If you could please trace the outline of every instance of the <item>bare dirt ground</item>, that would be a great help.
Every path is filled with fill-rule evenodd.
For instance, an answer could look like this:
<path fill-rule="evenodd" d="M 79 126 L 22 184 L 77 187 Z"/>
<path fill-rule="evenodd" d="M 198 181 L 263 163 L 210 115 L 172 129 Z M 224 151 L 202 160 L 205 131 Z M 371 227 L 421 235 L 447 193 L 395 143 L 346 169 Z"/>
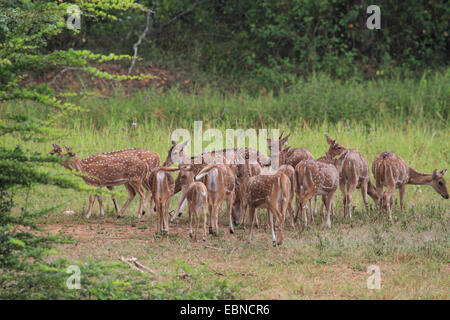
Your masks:
<path fill-rule="evenodd" d="M 336 224 L 328 231 L 320 222 L 305 231 L 287 226 L 285 230 L 285 243 L 279 247 L 272 247 L 269 230 L 263 216 L 263 226 L 255 231 L 252 243 L 247 242 L 248 229 L 240 227 L 235 230 L 235 234 L 230 234 L 223 214 L 219 236 L 208 235 L 207 241 L 192 241 L 189 237 L 187 217 L 185 213 L 182 218 L 171 224 L 169 236 L 155 235 L 155 215 L 139 220 L 129 217 L 124 219 L 92 217 L 89 221 L 79 216 L 60 216 L 41 225 L 45 232 L 73 237 L 74 243 L 59 245 L 60 254 L 70 260 L 83 261 L 91 257 L 102 262 L 118 261 L 122 257 L 136 256 L 140 262 L 166 277 L 176 276 L 182 273 L 177 265 L 180 261 L 196 269 L 205 267 L 212 272 L 214 278 L 225 279 L 240 287 L 239 298 L 250 299 L 403 299 L 411 298 L 432 299 L 448 299 L 449 275 L 450 268 L 448 263 L 434 257 L 425 258 L 416 247 L 423 235 L 415 240 L 408 236 L 404 242 L 400 232 L 380 232 L 384 240 L 393 234 L 393 244 L 379 248 L 370 227 L 359 224 Z M 368 265 L 376 265 L 381 269 L 382 290 L 368 290 L 367 285 L 367 269 Z M 200 281 L 212 281 L 211 274 Z M 383 252 L 377 253 L 378 248 Z"/>

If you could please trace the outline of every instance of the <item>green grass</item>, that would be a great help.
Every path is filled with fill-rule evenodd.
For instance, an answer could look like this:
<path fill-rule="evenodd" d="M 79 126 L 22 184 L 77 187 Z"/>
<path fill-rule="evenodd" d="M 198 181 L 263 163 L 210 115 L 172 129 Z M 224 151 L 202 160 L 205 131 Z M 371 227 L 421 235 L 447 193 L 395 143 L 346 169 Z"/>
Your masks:
<path fill-rule="evenodd" d="M 187 92 L 177 88 L 172 88 L 165 91 L 157 89 L 138 91 L 126 97 L 119 93 L 109 98 L 89 97 L 73 100 L 89 112 L 73 116 L 67 124 L 76 128 L 82 127 L 107 128 L 125 127 L 134 122 L 140 124 L 157 125 L 171 129 L 181 126 L 193 126 L 193 121 L 204 120 L 213 127 L 222 125 L 231 128 L 242 126 L 258 128 L 282 125 L 294 128 L 306 126 L 315 126 L 322 123 L 343 123 L 350 124 L 355 121 L 364 124 L 367 133 L 372 124 L 387 124 L 404 127 L 409 123 L 432 127 L 448 127 L 450 92 L 450 68 L 444 73 L 425 74 L 419 79 L 387 79 L 381 78 L 376 81 L 361 81 L 355 77 L 346 81 L 334 80 L 327 76 L 320 74 L 308 80 L 300 80 L 275 96 L 270 91 L 253 96 L 245 92 L 224 94 L 219 90 L 211 88 L 194 88 Z M 10 112 L 31 114 L 40 118 L 46 118 L 49 110 L 29 102 L 4 104 L 0 109 L 0 116 Z"/>

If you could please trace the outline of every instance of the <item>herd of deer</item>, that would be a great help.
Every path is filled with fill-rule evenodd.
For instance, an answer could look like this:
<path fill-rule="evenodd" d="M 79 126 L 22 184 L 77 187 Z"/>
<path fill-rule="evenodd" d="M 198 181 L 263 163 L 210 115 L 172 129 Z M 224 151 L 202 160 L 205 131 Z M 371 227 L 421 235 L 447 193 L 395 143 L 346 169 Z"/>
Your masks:
<path fill-rule="evenodd" d="M 119 210 L 116 199 L 112 198 L 117 214 L 120 218 L 137 193 L 140 198 L 138 217 L 142 217 L 150 200 L 152 204 L 152 210 L 157 212 L 157 232 L 169 233 L 169 206 L 172 195 L 182 192 L 171 222 L 180 216 L 187 203 L 189 211 L 190 236 L 196 240 L 199 227 L 199 216 L 203 214 L 203 241 L 207 237 L 207 205 L 209 213 L 208 220 L 210 234 L 218 234 L 218 214 L 225 200 L 230 232 L 234 232 L 233 225 L 245 223 L 245 216 L 248 208 L 250 225 L 249 242 L 252 237 L 253 224 L 258 225 L 256 208 L 267 208 L 273 244 L 281 245 L 283 241 L 283 227 L 287 211 L 292 227 L 301 213 L 305 227 L 308 221 L 307 206 L 309 202 L 309 218 L 312 222 L 317 212 L 317 197 L 322 196 L 321 212 L 326 211 L 326 226 L 330 227 L 335 192 L 339 186 L 343 196 L 344 216 L 351 218 L 351 202 L 354 191 L 359 188 L 367 211 L 368 206 L 367 195 L 371 197 L 379 209 L 388 211 L 388 219 L 392 220 L 391 212 L 395 187 L 399 189 L 401 211 L 404 207 L 404 192 L 407 184 L 430 185 L 445 199 L 449 198 L 444 177 L 446 169 L 428 174 L 420 173 L 409 167 L 403 159 L 391 152 L 383 152 L 377 155 L 371 168 L 375 179 L 375 186 L 371 183 L 368 162 L 357 150 L 347 149 L 327 136 L 328 150 L 324 156 L 316 160 L 307 149 L 285 147 L 290 135 L 275 141 L 268 139 L 271 150 L 277 152 L 280 166 L 278 170 L 270 169 L 271 158 L 253 149 L 247 148 L 226 149 L 209 152 L 193 157 L 187 157 L 183 151 L 188 142 L 177 144 L 173 141 L 165 162 L 160 166 L 160 156 L 155 152 L 144 149 L 129 149 L 93 155 L 81 160 L 69 147 L 62 148 L 54 143 L 52 153 L 64 158 L 62 164 L 65 168 L 78 171 L 86 183 L 98 187 L 106 187 L 110 190 L 119 185 L 125 185 L 129 196 L 123 207 Z M 97 197 L 101 215 L 104 215 L 101 196 L 90 195 L 86 218 L 91 215 L 93 205 Z M 174 170 L 180 172 L 175 180 L 171 174 Z M 296 209 L 292 204 L 296 194 Z M 179 167 L 169 167 L 176 162 Z M 193 232 L 193 218 L 195 218 L 195 227 Z M 146 197 L 144 189 L 149 190 Z M 388 187 L 383 193 L 383 186 Z"/>

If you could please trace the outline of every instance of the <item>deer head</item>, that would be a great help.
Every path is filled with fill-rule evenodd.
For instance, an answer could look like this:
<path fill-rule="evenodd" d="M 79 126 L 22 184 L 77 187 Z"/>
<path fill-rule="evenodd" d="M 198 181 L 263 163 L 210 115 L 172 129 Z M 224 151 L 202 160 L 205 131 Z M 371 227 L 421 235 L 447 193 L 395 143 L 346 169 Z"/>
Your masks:
<path fill-rule="evenodd" d="M 332 159 L 344 153 L 347 149 L 342 145 L 336 142 L 336 140 L 333 140 L 327 136 L 326 137 L 327 142 L 329 145 L 329 150 L 327 151 L 326 158 L 328 159 Z"/>
<path fill-rule="evenodd" d="M 52 144 L 53 148 L 49 153 L 49 154 L 54 155 L 52 154 L 57 154 L 61 155 L 63 154 L 63 150 L 60 146 L 56 144 Z"/>
<path fill-rule="evenodd" d="M 434 190 L 438 193 L 445 199 L 449 199 L 449 195 L 446 186 L 446 182 L 443 176 L 446 173 L 447 169 L 442 169 L 444 170 L 439 171 L 435 169 L 432 174 L 432 181 L 430 185 L 434 188 Z"/>
<path fill-rule="evenodd" d="M 168 152 L 168 154 L 166 160 L 163 165 L 164 166 L 169 166 L 173 164 L 174 163 L 182 163 L 186 157 L 184 151 L 185 146 L 191 141 L 189 140 L 179 144 L 172 140 L 172 145 Z"/>

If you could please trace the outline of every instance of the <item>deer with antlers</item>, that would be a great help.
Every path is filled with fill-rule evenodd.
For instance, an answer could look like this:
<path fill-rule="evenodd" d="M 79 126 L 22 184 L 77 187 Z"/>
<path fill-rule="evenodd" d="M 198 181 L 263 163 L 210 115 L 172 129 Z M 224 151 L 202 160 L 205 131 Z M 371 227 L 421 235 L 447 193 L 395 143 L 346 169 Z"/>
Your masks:
<path fill-rule="evenodd" d="M 273 246 L 283 244 L 283 231 L 285 215 L 290 197 L 290 192 L 291 188 L 289 179 L 284 173 L 279 171 L 275 172 L 270 172 L 266 169 L 259 175 L 251 176 L 249 167 L 245 164 L 237 164 L 237 171 L 239 172 L 240 186 L 240 196 L 243 201 L 243 213 L 248 209 L 249 211 L 250 222 L 249 241 L 253 240 L 252 239 L 253 226 L 256 219 L 256 208 L 264 208 L 268 209 L 269 221 L 271 229 Z M 278 225 L 278 237 L 275 232 L 275 225 Z"/>
<path fill-rule="evenodd" d="M 378 198 L 378 207 L 387 210 L 389 214 L 389 220 L 392 221 L 391 208 L 391 201 L 396 187 L 399 188 L 400 204 L 402 212 L 404 208 L 404 195 L 407 184 L 418 185 L 429 185 L 439 194 L 445 199 L 450 198 L 446 186 L 446 182 L 444 178 L 447 168 L 440 171 L 436 169 L 430 174 L 421 173 L 413 169 L 399 156 L 392 152 L 381 152 L 376 156 L 372 165 L 372 172 L 375 178 L 376 187 L 376 191 Z M 383 193 L 383 186 L 387 186 L 387 190 Z"/>
<path fill-rule="evenodd" d="M 340 175 L 339 184 L 340 189 L 343 195 L 344 217 L 348 215 L 351 220 L 351 207 L 352 195 L 356 189 L 361 189 L 361 192 L 366 211 L 368 210 L 367 193 L 377 204 L 378 196 L 374 187 L 370 180 L 370 173 L 367 160 L 356 150 L 352 149 L 347 149 L 342 145 L 326 136 L 327 143 L 329 144 L 329 149 L 326 154 L 326 161 L 330 161 L 334 163 L 337 168 Z M 334 159 L 337 155 L 338 159 Z"/>
<path fill-rule="evenodd" d="M 72 153 L 71 148 L 66 147 L 66 154 L 69 158 L 62 163 L 65 168 L 83 173 L 80 177 L 88 184 L 97 187 L 106 187 L 111 190 L 115 186 L 124 184 L 128 192 L 129 196 L 126 203 L 118 212 L 118 217 L 122 216 L 124 212 L 137 193 L 140 195 L 140 202 L 138 216 L 141 217 L 144 209 L 144 193 L 143 189 L 144 181 L 149 173 L 149 169 L 147 163 L 140 160 L 137 156 L 125 155 L 120 152 L 115 152 L 104 154 L 96 154 L 84 159 L 79 159 L 77 153 Z M 85 217 L 90 217 L 96 196 L 92 194 L 89 198 L 89 207 Z M 62 149 L 59 145 L 53 144 L 53 149 L 49 154 L 57 154 L 64 156 Z M 102 198 L 98 197 L 101 215 L 103 213 Z M 116 208 L 118 207 L 114 198 L 113 198 Z"/>
<path fill-rule="evenodd" d="M 219 230 L 218 223 L 218 218 L 219 210 L 224 200 L 226 201 L 229 224 L 229 229 L 230 233 L 234 233 L 234 230 L 232 218 L 232 207 L 234 202 L 235 192 L 235 178 L 233 170 L 229 166 L 222 164 L 210 164 L 201 169 L 200 172 L 196 175 L 195 180 L 197 181 L 201 180 L 205 185 L 208 192 L 209 220 L 209 230 L 211 234 L 217 235 Z"/>
<path fill-rule="evenodd" d="M 332 210 L 334 197 L 336 191 L 339 183 L 339 174 L 337 168 L 332 164 L 327 163 L 310 159 L 299 162 L 295 168 L 297 187 L 297 201 L 296 216 L 298 216 L 299 211 L 301 209 L 305 227 L 307 226 L 306 203 L 316 195 L 322 195 L 322 201 L 325 206 L 327 213 L 326 227 L 331 227 L 331 220 L 330 215 Z"/>
<path fill-rule="evenodd" d="M 179 211 L 181 206 L 185 199 L 187 199 L 189 212 L 190 236 L 195 242 L 197 238 L 197 231 L 199 227 L 199 216 L 201 212 L 203 215 L 203 241 L 206 241 L 206 230 L 207 210 L 206 208 L 208 204 L 208 191 L 203 183 L 199 181 L 194 181 L 193 167 L 190 165 L 180 165 L 180 170 L 178 178 L 182 186 L 181 189 L 181 194 L 177 208 L 175 212 Z M 195 233 L 193 233 L 192 226 L 192 217 L 195 216 L 196 228 Z"/>

